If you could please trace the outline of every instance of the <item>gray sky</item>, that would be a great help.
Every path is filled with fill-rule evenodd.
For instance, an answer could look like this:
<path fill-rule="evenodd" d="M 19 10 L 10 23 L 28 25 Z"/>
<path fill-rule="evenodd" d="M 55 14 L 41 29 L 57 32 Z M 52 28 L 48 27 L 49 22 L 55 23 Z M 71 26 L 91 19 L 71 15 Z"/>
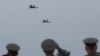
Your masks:
<path fill-rule="evenodd" d="M 83 39 L 87 37 L 95 37 L 99 39 L 100 41 L 100 25 L 99 27 L 100 21 L 99 23 L 100 19 L 99 20 L 100 16 L 100 0 L 0 0 L 0 48 L 2 51 L 0 52 L 0 56 L 1 55 L 6 53 L 6 47 L 5 49 L 6 44 L 11 43 L 11 42 L 19 44 L 21 46 L 21 50 L 20 51 L 19 56 L 44 56 L 44 54 L 41 49 L 40 45 L 43 40 L 47 38 L 52 38 L 58 42 L 61 47 L 70 51 L 71 51 L 71 56 L 82 56 L 86 53 L 84 49 L 84 45 L 82 42 Z M 36 9 L 30 9 L 28 8 L 30 4 L 35 4 L 40 8 Z M 48 24 L 46 22 L 45 24 L 43 23 L 42 22 L 43 19 L 48 19 L 52 22 Z M 98 51 L 100 50 L 100 47 L 97 48 L 99 48 Z M 97 46 L 100 46 L 100 42 L 99 45 Z"/>

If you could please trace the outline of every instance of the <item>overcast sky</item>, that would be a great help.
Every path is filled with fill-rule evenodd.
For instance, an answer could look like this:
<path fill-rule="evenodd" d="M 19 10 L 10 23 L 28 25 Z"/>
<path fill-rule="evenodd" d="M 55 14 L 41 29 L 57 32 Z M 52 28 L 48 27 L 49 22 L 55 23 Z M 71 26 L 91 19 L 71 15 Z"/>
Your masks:
<path fill-rule="evenodd" d="M 100 0 L 0 0 L 0 51 L 1 49 L 0 54 L 1 56 L 7 52 L 5 46 L 9 43 L 16 43 L 20 45 L 21 49 L 19 55 L 20 56 L 44 56 L 44 54 L 40 46 L 42 41 L 47 38 L 51 38 L 58 42 L 61 47 L 67 50 L 71 51 L 71 56 L 82 56 L 86 53 L 84 49 L 84 45 L 82 41 L 84 38 L 91 37 L 95 37 L 99 39 L 100 41 Z M 28 8 L 30 4 L 34 5 L 35 3 L 37 7 L 39 7 L 40 8 L 34 9 L 30 9 Z M 42 23 L 43 18 L 44 19 L 47 19 L 52 22 L 50 23 Z M 100 49 L 100 42 L 98 46 L 98 52 Z"/>

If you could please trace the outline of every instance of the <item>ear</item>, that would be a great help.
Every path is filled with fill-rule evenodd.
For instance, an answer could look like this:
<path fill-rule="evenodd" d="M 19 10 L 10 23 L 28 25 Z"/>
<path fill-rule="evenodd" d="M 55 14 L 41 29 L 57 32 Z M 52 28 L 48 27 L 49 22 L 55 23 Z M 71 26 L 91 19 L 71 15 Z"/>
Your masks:
<path fill-rule="evenodd" d="M 89 48 L 85 47 L 85 50 L 88 51 L 88 49 Z"/>
<path fill-rule="evenodd" d="M 96 45 L 95 47 L 96 51 L 98 47 Z"/>

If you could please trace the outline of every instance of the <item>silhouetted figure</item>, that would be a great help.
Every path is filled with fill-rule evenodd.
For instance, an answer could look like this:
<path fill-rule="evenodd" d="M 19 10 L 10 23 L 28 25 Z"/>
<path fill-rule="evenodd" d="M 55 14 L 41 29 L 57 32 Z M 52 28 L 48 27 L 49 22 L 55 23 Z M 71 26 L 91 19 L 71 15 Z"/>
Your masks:
<path fill-rule="evenodd" d="M 87 55 L 84 56 L 100 56 L 100 52 L 97 52 L 97 47 L 98 39 L 97 39 L 93 37 L 90 37 L 83 40 L 83 41 L 86 47 L 85 48 L 87 52 Z"/>
<path fill-rule="evenodd" d="M 18 54 L 18 50 L 19 52 L 20 48 L 17 44 L 13 43 L 9 43 L 6 47 L 8 51 L 7 54 L 3 55 L 4 56 L 17 56 Z"/>
<path fill-rule="evenodd" d="M 44 40 L 41 44 L 42 49 L 45 54 L 45 56 L 54 56 L 54 52 L 56 48 L 58 51 L 58 55 L 56 56 L 70 56 L 70 52 L 61 48 L 54 40 L 50 39 L 45 39 L 47 40 Z"/>

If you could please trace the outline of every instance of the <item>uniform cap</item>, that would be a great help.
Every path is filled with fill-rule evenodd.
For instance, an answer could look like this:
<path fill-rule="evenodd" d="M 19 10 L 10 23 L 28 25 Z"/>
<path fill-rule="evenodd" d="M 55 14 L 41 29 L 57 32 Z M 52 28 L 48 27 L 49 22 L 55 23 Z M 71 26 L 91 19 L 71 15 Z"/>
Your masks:
<path fill-rule="evenodd" d="M 57 44 L 56 43 L 54 40 L 50 39 L 45 39 L 41 44 L 42 49 L 47 51 L 54 50 L 55 49 Z"/>
<path fill-rule="evenodd" d="M 82 41 L 86 44 L 93 44 L 98 42 L 98 39 L 91 37 L 85 39 Z"/>
<path fill-rule="evenodd" d="M 85 39 L 82 41 L 86 44 L 84 45 L 91 46 L 95 46 L 98 41 L 98 39 L 91 37 Z"/>
<path fill-rule="evenodd" d="M 17 44 L 13 43 L 11 43 L 7 45 L 6 48 L 11 51 L 16 51 L 20 50 L 20 48 Z"/>

